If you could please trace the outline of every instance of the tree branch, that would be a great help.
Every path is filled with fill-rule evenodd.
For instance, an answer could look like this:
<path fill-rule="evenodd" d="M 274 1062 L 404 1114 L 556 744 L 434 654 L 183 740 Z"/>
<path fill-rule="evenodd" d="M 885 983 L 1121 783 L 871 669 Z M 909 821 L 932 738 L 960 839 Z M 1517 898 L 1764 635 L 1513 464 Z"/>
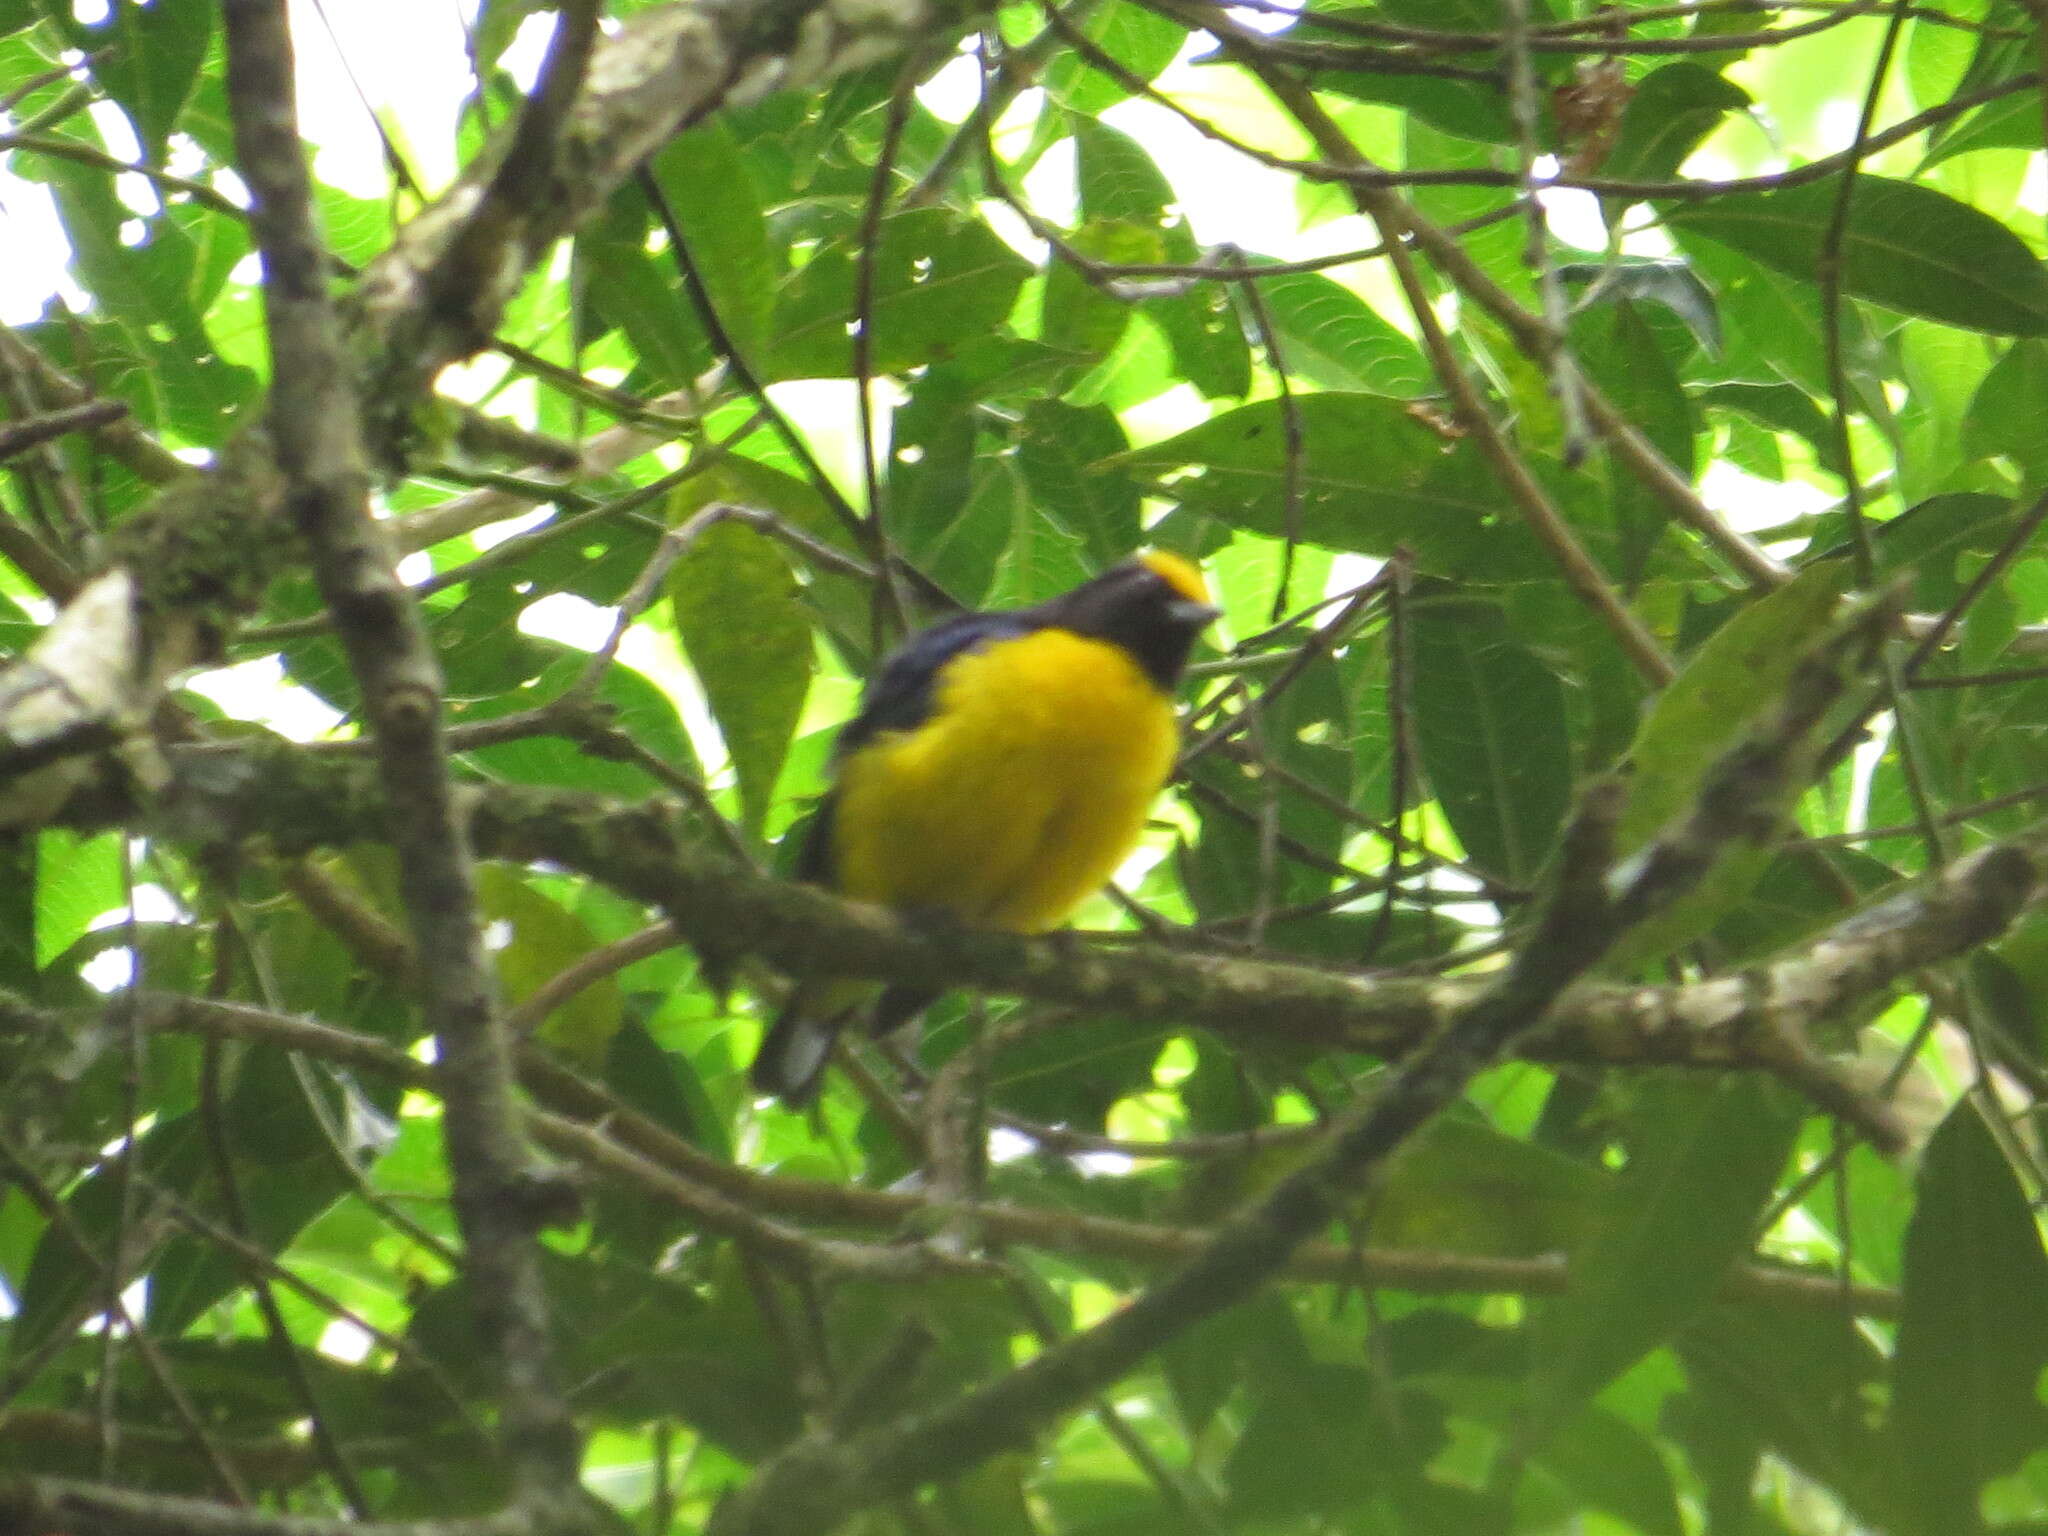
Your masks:
<path fill-rule="evenodd" d="M 633 1187 L 697 1222 L 704 1216 L 706 1191 L 754 1216 L 884 1233 L 926 1228 L 932 1216 L 928 1191 L 881 1190 L 788 1174 L 763 1172 L 711 1156 L 531 1046 L 519 1058 L 523 1085 L 544 1109 L 531 1119 L 535 1137 L 592 1172 Z M 1293 1282 L 1377 1286 L 1422 1293 L 1553 1294 L 1567 1287 L 1568 1269 L 1554 1256 L 1518 1258 L 1311 1241 L 1302 1245 L 1276 1276 Z M 297 1016 L 244 1004 L 144 993 L 132 999 L 143 1029 L 262 1043 L 432 1091 L 432 1069 L 389 1041 Z M 977 1204 L 974 1219 L 992 1240 L 1031 1248 L 1152 1266 L 1185 1262 L 1211 1239 L 1213 1231 L 997 1201 Z M 1837 1276 L 1753 1263 L 1730 1271 L 1725 1296 L 1796 1308 L 1885 1317 L 1896 1315 L 1898 1294 L 1880 1287 L 1856 1286 L 1845 1292 Z M 76 1034 L 78 1015 L 31 1009 L 0 994 L 0 1027 Z M 826 1252 L 815 1259 L 820 1269 L 849 1268 L 873 1278 L 910 1279 L 931 1271 L 906 1263 L 836 1263 L 846 1255 Z M 815 1256 L 783 1226 L 773 1234 L 783 1257 L 810 1264 Z M 713 1219 L 705 1228 L 751 1238 L 754 1232 L 718 1226 Z"/>
<path fill-rule="evenodd" d="M 253 196 L 251 226 L 263 258 L 265 310 L 273 363 L 270 427 L 286 500 L 313 553 L 315 575 L 355 675 L 375 740 L 423 987 L 425 1019 L 435 1038 L 447 1148 L 471 1303 L 501 1379 L 506 1454 L 513 1471 L 515 1505 L 571 1531 L 580 1526 L 576 1433 L 552 1373 L 536 1238 L 540 1217 L 536 1178 L 521 1134 L 510 1055 L 477 922 L 471 856 L 453 793 L 442 730 L 439 672 L 424 624 L 396 574 L 394 558 L 369 509 L 356 399 L 328 289 L 329 268 L 312 220 L 311 189 L 296 124 L 292 52 L 284 0 L 227 0 L 228 95 L 240 171 Z"/>
<path fill-rule="evenodd" d="M 1443 1026 L 1476 996 L 1483 979 L 1363 975 L 1229 954 L 930 930 L 820 890 L 761 876 L 705 844 L 670 804 L 623 806 L 602 797 L 499 783 L 475 809 L 471 830 L 479 856 L 556 864 L 664 911 L 686 941 L 724 955 L 754 954 L 789 972 L 820 970 L 937 989 L 964 988 L 1218 1032 L 1253 1047 L 1398 1056 Z M 1518 1046 L 1529 1059 L 1557 1062 L 1775 1068 L 1781 1059 L 1768 1038 L 1791 1026 L 1808 1032 L 1915 973 L 1991 939 L 2047 895 L 2048 823 L 2000 842 L 1927 883 L 1906 888 L 1780 956 L 1734 974 L 1678 986 L 1625 986 L 1589 980 L 1574 987 L 1544 1027 Z M 146 821 L 156 834 L 186 840 L 259 839 L 284 856 L 392 837 L 389 812 L 372 776 L 358 760 L 281 745 L 248 753 L 173 752 L 174 779 Z M 84 831 L 134 820 L 140 813 L 131 795 L 117 791 L 72 806 L 63 821 Z"/>

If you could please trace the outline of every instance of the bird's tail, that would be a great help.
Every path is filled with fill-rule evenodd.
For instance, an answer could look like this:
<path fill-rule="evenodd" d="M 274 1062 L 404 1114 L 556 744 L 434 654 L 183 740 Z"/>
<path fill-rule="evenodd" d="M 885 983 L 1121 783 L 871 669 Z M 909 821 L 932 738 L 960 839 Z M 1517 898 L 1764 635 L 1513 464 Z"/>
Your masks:
<path fill-rule="evenodd" d="M 751 1067 L 751 1081 L 757 1093 L 774 1096 L 793 1109 L 805 1108 L 815 1099 L 835 1041 L 861 999 L 833 996 L 844 991 L 844 983 L 829 981 L 799 983 L 763 1039 Z"/>
<path fill-rule="evenodd" d="M 836 1040 L 853 1016 L 876 994 L 874 984 L 830 979 L 802 982 L 791 995 L 762 1042 L 751 1067 L 751 1081 L 757 1093 L 776 1097 L 793 1110 L 807 1107 L 816 1097 Z M 910 1022 L 932 999 L 933 993 L 891 986 L 880 993 L 870 1020 L 874 1034 L 884 1035 Z"/>

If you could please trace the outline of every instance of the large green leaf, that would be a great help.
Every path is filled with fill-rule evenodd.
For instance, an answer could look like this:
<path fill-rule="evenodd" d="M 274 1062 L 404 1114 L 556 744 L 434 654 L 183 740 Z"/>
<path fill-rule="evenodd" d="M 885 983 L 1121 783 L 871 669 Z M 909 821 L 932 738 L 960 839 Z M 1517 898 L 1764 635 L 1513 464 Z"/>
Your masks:
<path fill-rule="evenodd" d="M 1423 766 L 1440 805 L 1472 862 L 1487 873 L 1514 886 L 1529 887 L 1548 858 L 1569 807 L 1572 768 L 1562 687 L 1557 676 L 1512 638 L 1496 606 L 1484 601 L 1432 594 L 1416 604 L 1413 621 L 1415 730 Z"/>
<path fill-rule="evenodd" d="M 1037 333 L 1099 361 L 1115 351 L 1133 317 L 1132 306 L 1092 285 L 1068 262 L 1055 263 L 1044 282 Z M 1152 223 L 1121 219 L 1089 219 L 1070 235 L 1067 243 L 1084 258 L 1103 263 L 1148 263 L 1166 260 L 1167 251 L 1159 230 Z"/>
<path fill-rule="evenodd" d="M 1176 206 L 1174 190 L 1148 150 L 1132 137 L 1084 116 L 1073 122 L 1077 186 L 1084 223 L 1071 239 L 1082 252 L 1098 259 L 1145 263 L 1195 263 L 1202 255 L 1183 215 Z M 1062 262 L 1048 275 L 1045 336 L 1064 345 L 1087 345 L 1093 350 L 1108 350 L 1086 340 L 1086 316 L 1101 316 L 1104 306 L 1132 308 L 1150 318 L 1166 336 L 1177 366 L 1206 397 L 1242 396 L 1250 385 L 1250 353 L 1224 284 L 1202 284 L 1183 292 L 1141 297 L 1133 304 L 1089 290 L 1089 302 L 1081 303 L 1073 288 L 1082 281 Z M 1055 321 L 1054 299 L 1064 292 L 1084 321 L 1080 331 Z"/>
<path fill-rule="evenodd" d="M 671 140 L 649 164 L 682 231 L 722 323 L 745 357 L 757 357 L 775 304 L 770 275 L 779 270 L 780 254 L 771 247 L 760 194 L 748 161 L 724 123 L 713 120 Z"/>
<path fill-rule="evenodd" d="M 1691 806 L 1710 767 L 1744 738 L 1772 706 L 1803 655 L 1830 624 L 1850 575 L 1845 561 L 1818 562 L 1785 587 L 1746 605 L 1711 635 L 1653 704 L 1629 750 L 1631 794 L 1617 833 L 1618 847 L 1627 853 L 1642 847 Z M 1671 907 L 1623 937 L 1608 960 L 1620 969 L 1667 952 L 1706 931 L 1754 888 L 1774 857 L 1768 840 L 1745 840 L 1723 849 L 1707 873 Z"/>
<path fill-rule="evenodd" d="M 1653 181 L 1673 178 L 1689 155 L 1732 111 L 1741 111 L 1750 104 L 1749 94 L 1714 71 L 1683 59 L 1655 69 L 1637 84 L 1623 111 L 1615 145 L 1599 168 L 1599 176 L 1618 180 Z"/>
<path fill-rule="evenodd" d="M 1602 1171 L 1536 1143 L 1504 1134 L 1473 1115 L 1445 1114 L 1409 1139 L 1390 1161 L 1370 1201 L 1371 1239 L 1386 1246 L 1522 1257 L 1573 1251 L 1593 1235 L 1604 1212 L 1607 1177 Z"/>
<path fill-rule="evenodd" d="M 1972 111 L 1938 140 L 1926 158 L 1930 166 L 1976 149 L 1994 148 L 2040 149 L 2043 144 L 2043 120 L 2038 90 L 2024 88 Z"/>
<path fill-rule="evenodd" d="M 1018 465 L 1037 504 L 1081 536 L 1090 561 L 1104 567 L 1128 555 L 1140 540 L 1138 488 L 1125 472 L 1098 467 L 1127 448 L 1128 442 L 1118 417 L 1106 407 L 1076 408 L 1053 400 L 1035 404 L 1023 420 L 1017 455 Z"/>
<path fill-rule="evenodd" d="M 1662 341 L 1637 304 L 1623 298 L 1575 315 L 1570 332 L 1582 366 L 1610 399 L 1626 412 L 1665 459 L 1688 481 L 1694 477 L 1696 421 L 1691 403 Z M 1665 504 L 1634 473 L 1610 460 L 1607 466 L 1610 508 L 1619 547 L 1621 572 L 1630 586 L 1642 582 L 1669 517 Z"/>
<path fill-rule="evenodd" d="M 1756 1221 L 1785 1164 L 1801 1116 L 1789 1097 L 1761 1078 L 1666 1075 L 1644 1081 L 1629 1127 L 1629 1160 L 1594 1223 L 1594 1239 L 1573 1260 L 1569 1292 L 1541 1308 L 1533 1325 L 1527 1423 L 1536 1440 L 1650 1350 L 1666 1341 L 1710 1303 L 1731 1264 L 1750 1250 Z"/>
<path fill-rule="evenodd" d="M 251 370 L 224 361 L 208 336 L 202 316 L 224 275 L 220 262 L 235 236 L 201 250 L 182 223 L 196 217 L 203 229 L 217 229 L 219 217 L 170 210 L 144 221 L 139 239 L 132 231 L 137 221 L 117 194 L 115 177 L 103 169 L 57 156 L 18 152 L 14 165 L 48 184 L 72 250 L 71 273 L 122 327 L 170 426 L 195 443 L 218 443 L 234 413 L 255 394 L 257 379 Z M 82 150 L 97 154 L 100 146 L 86 141 Z"/>
<path fill-rule="evenodd" d="M 893 372 L 944 359 L 1007 318 L 1030 267 L 984 224 L 934 207 L 897 213 L 883 221 L 872 267 L 872 365 L 878 372 Z M 776 378 L 850 376 L 854 358 L 849 328 L 856 323 L 856 231 L 819 247 L 783 288 L 776 303 L 767 369 Z"/>
<path fill-rule="evenodd" d="M 1278 337 L 1278 345 L 1286 368 L 1327 389 L 1360 391 L 1412 399 L 1432 388 L 1432 376 L 1416 345 L 1348 288 L 1322 273 L 1291 273 L 1258 279 L 1258 293 Z"/>
<path fill-rule="evenodd" d="M 80 939 L 99 917 L 126 904 L 121 838 L 112 833 L 85 838 L 62 828 L 50 828 L 39 835 L 34 863 L 34 952 L 36 968 L 43 969 Z"/>
<path fill-rule="evenodd" d="M 1150 80 L 1170 63 L 1187 41 L 1188 31 L 1176 21 L 1125 0 L 1112 0 L 1087 17 L 1083 30 L 1094 44 L 1137 80 Z M 1068 109 L 1089 118 L 1129 96 L 1130 88 L 1118 73 L 1096 67 L 1077 50 L 1061 49 L 1046 70 L 1045 89 Z"/>
<path fill-rule="evenodd" d="M 1077 188 L 1084 218 L 1147 221 L 1155 225 L 1178 221 L 1180 215 L 1168 212 L 1174 200 L 1171 185 L 1147 149 L 1129 135 L 1082 116 L 1073 122 Z"/>
<path fill-rule="evenodd" d="M 764 819 L 809 687 L 813 661 L 811 629 L 798 601 L 795 581 L 780 551 L 763 534 L 730 522 L 708 527 L 669 574 L 666 587 L 678 634 L 724 739 L 737 778 L 744 820 L 757 830 Z M 672 506 L 679 516 L 688 514 L 691 499 L 681 496 Z"/>
<path fill-rule="evenodd" d="M 525 1002 L 534 992 L 598 946 L 590 925 L 519 874 L 501 867 L 487 865 L 478 872 L 478 912 L 485 921 L 505 925 L 508 941 L 495 953 L 496 971 L 505 1002 L 515 1005 Z M 616 976 L 605 974 L 579 990 L 539 1022 L 539 1037 L 566 1057 L 587 1068 L 601 1062 L 623 1018 L 623 1000 Z"/>
<path fill-rule="evenodd" d="M 1869 1424 L 1868 1401 L 1881 1391 L 1884 1360 L 1867 1335 L 1830 1312 L 1731 1304 L 1714 1307 L 1682 1334 L 1677 1344 L 1707 1432 L 1721 1446 L 1718 1454 L 1739 1456 L 1738 1467 L 1754 1467 L 1754 1450 L 1763 1447 L 1826 1489 L 1873 1530 L 1892 1530 L 1885 1451 Z M 1688 1435 L 1693 1447 L 1705 1436 Z M 1750 1489 L 1743 1487 L 1746 1516 Z"/>
<path fill-rule="evenodd" d="M 1660 1456 L 1655 1439 L 1617 1415 L 1588 1406 L 1563 1425 L 1532 1460 L 1532 1471 L 1558 1481 L 1568 1503 L 1581 1509 L 1605 1511 L 1624 1522 L 1627 1529 L 1648 1536 L 1682 1536 L 1686 1529 L 1671 1471 Z"/>
<path fill-rule="evenodd" d="M 1714 385 L 1699 393 L 1701 403 L 1738 411 L 1774 431 L 1791 433 L 1803 437 L 1823 467 L 1838 469 L 1841 457 L 1827 416 L 1812 396 L 1790 383 L 1764 384 L 1730 383 Z"/>
<path fill-rule="evenodd" d="M 1905 313 L 1995 334 L 2048 335 L 2048 272 L 2012 230 L 1980 210 L 1926 186 L 1866 175 L 1857 179 L 1841 245 L 1843 292 Z M 1811 282 L 1840 191 L 1838 182 L 1822 182 L 1761 192 L 1734 193 L 1663 208 L 1666 222 L 1680 232 L 1707 236 L 1793 278 Z"/>
<path fill-rule="evenodd" d="M 1319 88 L 1360 101 L 1390 106 L 1443 134 L 1492 146 L 1513 142 L 1513 124 L 1502 94 L 1477 82 L 1424 75 L 1363 70 L 1328 71 L 1318 78 Z"/>
<path fill-rule="evenodd" d="M 671 255 L 657 259 L 645 250 L 648 224 L 644 200 L 634 191 L 617 194 L 603 218 L 589 225 L 576 241 L 577 256 L 586 274 L 585 289 L 590 304 L 605 325 L 622 331 L 650 380 L 664 388 L 677 388 L 697 377 L 712 361 L 711 347 L 696 312 L 684 292 Z"/>
<path fill-rule="evenodd" d="M 1808 646 L 1828 627 L 1849 576 L 1841 561 L 1816 565 L 1786 587 L 1746 605 L 1715 630 L 1657 698 L 1630 748 L 1633 791 L 1617 835 L 1624 852 L 1640 847 L 1693 801 L 1701 781 L 1718 756 L 1739 742 L 1775 699 Z"/>
<path fill-rule="evenodd" d="M 1233 1516 L 1262 1525 L 1315 1515 L 1356 1528 L 1345 1516 L 1382 1488 L 1395 1467 L 1411 1458 L 1418 1465 L 1442 1431 L 1433 1401 L 1419 1393 L 1403 1394 L 1400 1404 L 1404 1435 L 1391 1435 L 1386 1415 L 1395 1411 L 1364 1366 L 1352 1364 L 1306 1362 L 1256 1402 L 1221 1468 Z"/>
<path fill-rule="evenodd" d="M 128 114 L 150 164 L 161 164 L 167 140 L 191 94 L 212 33 L 216 12 L 210 5 L 114 0 L 110 17 L 97 27 L 85 29 L 81 49 L 94 53 L 93 74 Z"/>
<path fill-rule="evenodd" d="M 1892 1423 L 1900 1472 L 1901 1536 L 1964 1536 L 1981 1529 L 1977 1492 L 1986 1481 L 2011 1471 L 2048 1442 L 2048 1417 L 2037 1391 L 2048 1362 L 2048 1257 L 2027 1196 L 1973 1102 L 1963 1101 L 1952 1110 L 1924 1153 L 1904 1249 L 1903 1302 L 1895 1361 Z"/>
<path fill-rule="evenodd" d="M 2008 455 L 2030 483 L 2039 484 L 2048 478 L 2048 413 L 2039 408 L 2048 395 L 2048 341 L 2016 340 L 1984 377 L 1968 409 L 1963 426 L 1963 444 L 1972 455 Z"/>
<path fill-rule="evenodd" d="M 1301 396 L 1295 401 L 1301 430 L 1299 533 L 1307 541 L 1383 557 L 1406 545 L 1426 570 L 1450 575 L 1484 561 L 1482 555 L 1513 556 L 1490 526 L 1504 499 L 1474 453 L 1448 441 L 1394 400 L 1367 394 L 1324 393 Z M 1194 471 L 1171 482 L 1171 494 L 1185 506 L 1230 525 L 1269 535 L 1287 532 L 1288 449 L 1283 404 L 1269 399 L 1228 412 L 1177 436 L 1109 461 L 1135 469 Z M 1507 573 L 1496 562 L 1488 567 L 1496 577 Z"/>
<path fill-rule="evenodd" d="M 46 1224 L 18 1292 L 18 1308 L 5 1342 L 11 1361 L 28 1357 L 61 1329 L 74 1328 L 93 1312 L 104 1291 L 104 1259 L 112 1250 L 118 1234 L 131 1229 L 121 1181 L 102 1163 L 65 1195 L 64 1204 L 70 1220 Z M 204 1171 L 203 1141 L 196 1115 L 184 1114 L 152 1126 L 136 1145 L 141 1173 L 182 1197 L 196 1197 Z"/>

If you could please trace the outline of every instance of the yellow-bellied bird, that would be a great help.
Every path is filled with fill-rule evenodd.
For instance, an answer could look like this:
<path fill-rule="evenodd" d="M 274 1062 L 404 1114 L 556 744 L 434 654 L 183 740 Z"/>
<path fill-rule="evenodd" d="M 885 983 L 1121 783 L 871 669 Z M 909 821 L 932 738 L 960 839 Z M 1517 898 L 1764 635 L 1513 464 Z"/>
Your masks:
<path fill-rule="evenodd" d="M 1172 697 L 1196 635 L 1216 616 L 1198 570 L 1179 556 L 1153 551 L 1126 561 L 1064 594 L 1022 611 L 964 613 L 916 634 L 888 659 L 835 745 L 836 783 L 818 808 L 796 875 L 845 896 L 978 929 L 1027 934 L 1049 931 L 1106 882 L 1132 847 L 1176 757 L 1177 733 Z M 760 1047 L 751 1071 L 755 1088 L 799 1106 L 813 1098 L 837 1033 L 876 989 L 842 980 L 812 979 L 800 984 Z M 932 999 L 929 993 L 891 987 L 876 1004 L 872 1025 L 880 1033 L 909 1019 Z"/>

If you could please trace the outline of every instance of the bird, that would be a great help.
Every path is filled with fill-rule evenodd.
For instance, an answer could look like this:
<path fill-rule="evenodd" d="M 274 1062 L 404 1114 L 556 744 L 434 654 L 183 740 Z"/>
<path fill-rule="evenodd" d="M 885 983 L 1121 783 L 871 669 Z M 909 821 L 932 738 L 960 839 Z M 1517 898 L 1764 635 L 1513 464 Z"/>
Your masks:
<path fill-rule="evenodd" d="M 913 635 L 885 661 L 834 744 L 832 784 L 818 806 L 795 866 L 795 878 L 912 918 L 977 930 L 1027 934 L 1050 932 L 1107 882 L 1135 842 L 1178 754 L 1174 696 L 1195 639 L 1218 615 L 1197 566 L 1177 554 L 1147 550 L 1032 608 L 961 613 Z M 801 1109 L 815 1098 L 836 1036 L 876 992 L 874 985 L 820 976 L 800 981 L 759 1047 L 750 1072 L 755 1091 Z M 882 989 L 868 1022 L 877 1035 L 905 1024 L 937 995 L 924 989 Z"/>

